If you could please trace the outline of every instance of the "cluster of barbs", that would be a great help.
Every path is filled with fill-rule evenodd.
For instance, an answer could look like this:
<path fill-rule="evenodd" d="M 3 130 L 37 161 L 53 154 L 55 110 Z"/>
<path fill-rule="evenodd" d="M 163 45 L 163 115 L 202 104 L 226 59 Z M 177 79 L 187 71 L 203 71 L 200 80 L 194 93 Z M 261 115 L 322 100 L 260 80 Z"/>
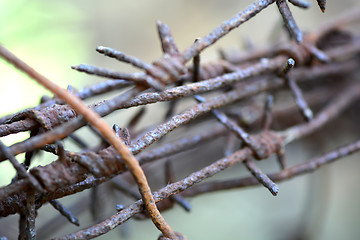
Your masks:
<path fill-rule="evenodd" d="M 313 46 L 303 42 L 303 36 L 295 21 L 285 0 L 266 0 L 262 1 L 258 1 L 248 7 L 245 11 L 241 12 L 231 19 L 227 21 L 206 36 L 197 40 L 194 44 L 182 52 L 179 51 L 171 35 L 170 30 L 166 25 L 160 22 L 157 23 L 159 35 L 161 42 L 164 56 L 151 64 L 146 63 L 136 58 L 110 48 L 100 46 L 95 50 L 104 55 L 132 65 L 144 71 L 144 73 L 137 73 L 131 74 L 115 72 L 101 68 L 88 65 L 81 65 L 72 67 L 79 71 L 104 77 L 126 80 L 134 82 L 138 90 L 144 90 L 148 88 L 152 88 L 156 90 L 163 90 L 168 85 L 177 81 L 186 75 L 189 69 L 186 65 L 189 60 L 199 58 L 199 54 L 205 49 L 234 29 L 250 19 L 265 8 L 275 2 L 277 5 L 292 38 L 297 42 L 304 52 L 304 56 L 292 55 L 288 48 L 287 50 L 290 57 L 279 74 L 285 78 L 289 86 L 293 91 L 298 99 L 301 99 L 301 92 L 296 95 L 296 86 L 294 82 L 286 78 L 287 72 L 296 65 L 293 59 L 302 63 L 309 53 L 319 60 L 324 62 L 328 61 L 327 56 Z M 252 137 L 245 132 L 222 113 L 216 110 L 211 111 L 223 125 L 235 132 L 239 138 L 243 141 L 246 146 L 253 150 L 255 158 L 262 159 L 268 157 L 269 153 L 280 151 L 280 144 L 275 143 L 270 145 L 275 137 L 270 135 L 269 141 L 261 142 L 267 139 L 263 136 L 258 139 Z M 277 185 L 268 178 L 264 180 L 265 175 L 248 159 L 245 163 L 250 172 L 254 175 L 260 175 L 259 179 L 270 191 L 274 196 L 278 191 Z M 89 164 L 81 159 L 74 160 L 83 165 L 87 165 L 87 170 L 98 177 L 104 176 L 108 169 L 101 169 L 103 164 Z M 222 63 L 219 72 L 205 74 L 208 76 L 217 75 L 225 69 L 230 72 L 233 67 L 232 64 Z M 193 79 L 200 79 L 199 75 L 200 73 L 199 61 L 194 61 Z M 305 8 L 309 7 L 309 3 L 299 0 L 289 0 L 289 2 L 299 7 Z M 312 118 L 312 113 L 307 106 L 303 106 L 303 112 L 306 120 L 310 121 Z M 317 1 L 322 11 L 324 12 L 326 1 Z M 201 96 L 194 96 L 197 101 L 202 102 L 206 101 Z M 119 165 L 112 169 L 118 171 L 125 166 Z M 267 153 L 264 146 L 273 146 Z M 42 173 L 37 176 L 41 180 L 46 174 Z M 52 181 L 47 185 L 51 191 Z M 52 202 L 52 206 L 57 206 L 57 202 Z M 49 179 L 46 175 L 44 182 Z M 10 153 L 7 158 L 12 159 Z M 34 185 L 35 189 L 40 186 Z M 102 158 L 98 158 L 99 163 Z M 24 172 L 23 176 L 28 176 Z M 37 182 L 32 180 L 29 182 Z"/>
<path fill-rule="evenodd" d="M 149 64 L 137 58 L 107 47 L 101 46 L 95 48 L 98 52 L 107 56 L 132 65 L 144 71 L 144 73 L 135 73 L 131 74 L 108 70 L 104 68 L 83 64 L 71 68 L 81 72 L 114 79 L 120 79 L 132 81 L 136 83 L 139 89 L 145 89 L 150 87 L 156 90 L 163 90 L 166 86 L 178 80 L 188 72 L 188 70 L 185 64 L 193 58 L 200 54 L 203 50 L 211 45 L 227 34 L 232 30 L 253 17 L 265 8 L 275 2 L 282 16 L 286 26 L 292 37 L 297 43 L 302 43 L 303 39 L 303 35 L 301 31 L 298 27 L 292 15 L 286 0 L 260 0 L 249 6 L 246 10 L 239 13 L 229 20 L 221 24 L 220 26 L 204 37 L 196 40 L 194 44 L 182 52 L 179 51 L 171 35 L 169 27 L 160 21 L 156 22 L 163 52 L 163 57 Z M 307 8 L 311 5 L 307 2 L 302 0 L 288 0 L 294 5 L 303 8 Z M 306 49 L 313 52 L 316 57 L 323 61 L 326 61 L 326 56 L 316 53 L 320 52 L 312 47 Z M 317 0 L 318 4 L 323 13 L 325 10 L 326 0 Z"/>

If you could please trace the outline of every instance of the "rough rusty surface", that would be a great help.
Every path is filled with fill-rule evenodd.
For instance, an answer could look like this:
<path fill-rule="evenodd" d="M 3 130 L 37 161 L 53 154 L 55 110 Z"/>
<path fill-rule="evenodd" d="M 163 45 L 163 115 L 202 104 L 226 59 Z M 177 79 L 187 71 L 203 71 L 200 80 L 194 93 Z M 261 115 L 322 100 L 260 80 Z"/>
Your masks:
<path fill-rule="evenodd" d="M 111 79 L 78 91 L 69 87 L 68 91 L 79 97 L 78 104 L 68 105 L 72 98 L 46 98 L 36 107 L 0 118 L 0 137 L 25 131 L 32 131 L 28 139 L 8 147 L 1 144 L 0 161 L 9 161 L 18 172 L 11 184 L 0 188 L 0 216 L 5 217 L 14 214 L 20 214 L 19 239 L 35 239 L 36 210 L 48 202 L 73 224 L 79 224 L 74 214 L 59 203 L 57 199 L 92 188 L 92 209 L 96 208 L 97 189 L 102 182 L 113 191 L 119 191 L 137 201 L 126 207 L 118 205 L 118 212 L 104 220 L 86 228 L 55 239 L 90 239 L 105 234 L 131 218 L 142 219 L 151 217 L 156 227 L 163 233 L 158 239 L 186 239 L 183 235 L 172 230 L 158 210 L 164 211 L 178 204 L 188 212 L 191 207 L 184 197 L 192 197 L 206 193 L 261 184 L 276 196 L 280 190 L 276 183 L 303 174 L 315 171 L 321 167 L 360 150 L 360 141 L 355 141 L 311 160 L 290 167 L 286 162 L 286 145 L 322 129 L 360 98 L 359 71 L 360 38 L 357 32 L 342 28 L 348 24 L 359 19 L 359 12 L 346 15 L 332 21 L 311 32 L 303 33 L 298 27 L 286 1 L 259 0 L 195 42 L 181 53 L 178 48 L 167 25 L 159 21 L 157 26 L 163 53 L 162 57 L 149 63 L 111 48 L 101 46 L 96 49 L 101 54 L 132 65 L 143 72 L 123 73 L 89 65 L 73 66 L 75 70 Z M 236 53 L 208 63 L 201 63 L 200 54 L 204 50 L 275 2 L 290 34 L 289 41 L 250 51 Z M 172 166 L 175 156 L 196 161 L 197 157 L 196 149 L 202 150 L 216 142 L 227 143 L 222 145 L 223 157 L 206 162 L 205 166 L 192 170 L 186 177 L 178 179 Z M 164 179 L 167 185 L 152 193 L 148 187 L 147 179 L 139 166 L 166 159 Z M 106 124 L 107 134 L 98 125 L 101 118 L 117 111 L 136 107 L 141 108 L 125 126 L 113 125 L 114 133 Z M 34 156 L 38 151 L 47 151 L 58 156 L 56 160 L 44 166 L 36 166 L 28 169 L 14 157 L 22 152 Z M 145 106 L 161 102 L 169 102 L 166 116 L 157 116 L 157 123 L 145 129 L 138 125 L 145 117 Z M 253 177 L 201 182 L 239 163 L 244 164 Z M 90 147 L 75 135 L 77 129 L 90 124 L 101 141 L 98 146 Z M 278 157 L 281 170 L 272 174 L 266 174 L 257 165 L 255 160 L 264 161 L 274 155 Z M 87 106 L 80 100 L 100 95 L 131 86 L 130 89 L 110 99 L 94 103 Z M 279 103 L 273 101 L 271 96 L 279 92 L 289 92 L 292 99 L 284 102 L 285 108 L 281 111 L 274 109 Z M 66 151 L 60 141 L 70 136 L 83 150 L 76 152 Z M 198 101 L 180 112 L 176 111 L 176 105 L 191 96 Z M 14 62 L 7 50 L 1 46 L 0 55 L 22 70 L 24 65 Z M 170 141 L 165 138 L 179 128 L 186 129 L 181 137 Z M 133 173 L 140 193 L 133 190 L 125 172 Z M 307 8 L 305 1 L 287 1 L 299 7 Z M 325 1 L 318 1 L 321 11 L 325 10 Z M 137 167 L 128 163 L 130 156 Z M 119 151 L 119 143 L 127 152 Z M 31 75 L 36 79 L 37 74 L 32 71 Z M 279 127 L 275 131 L 274 120 Z M 88 116 L 97 116 L 96 121 Z M 187 65 L 192 59 L 194 64 Z"/>

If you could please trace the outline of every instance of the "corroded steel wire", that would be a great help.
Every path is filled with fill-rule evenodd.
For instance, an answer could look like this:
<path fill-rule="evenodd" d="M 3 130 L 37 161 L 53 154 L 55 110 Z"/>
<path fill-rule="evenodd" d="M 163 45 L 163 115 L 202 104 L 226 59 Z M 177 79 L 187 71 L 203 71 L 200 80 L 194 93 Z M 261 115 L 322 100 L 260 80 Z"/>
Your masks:
<path fill-rule="evenodd" d="M 176 182 L 173 174 L 166 178 L 169 184 L 152 195 L 149 188 L 143 188 L 147 179 L 142 173 L 136 177 L 144 202 L 138 201 L 102 222 L 75 233 L 66 235 L 57 239 L 91 238 L 104 234 L 143 210 L 143 202 L 157 227 L 162 231 L 165 238 L 182 239 L 182 235 L 171 230 L 164 221 L 160 212 L 152 212 L 156 202 L 166 199 L 172 203 L 160 209 L 172 208 L 174 201 L 182 201 L 183 196 L 194 196 L 202 193 L 246 186 L 261 183 L 275 195 L 279 189 L 275 183 L 316 169 L 359 150 L 359 142 L 354 142 L 307 162 L 289 167 L 282 162 L 282 170 L 274 174 L 265 174 L 250 159 L 264 160 L 275 153 L 280 158 L 285 159 L 284 147 L 289 143 L 317 131 L 337 117 L 349 106 L 360 98 L 360 88 L 357 80 L 360 46 L 360 37 L 351 31 L 343 31 L 342 26 L 358 18 L 358 14 L 350 14 L 326 25 L 321 29 L 303 35 L 292 16 L 286 1 L 259 0 L 183 51 L 179 51 L 167 25 L 157 21 L 158 32 L 164 55 L 150 64 L 116 50 L 98 46 L 97 51 L 107 56 L 135 66 L 144 72 L 129 74 L 81 64 L 74 69 L 114 79 L 77 91 L 70 87 L 68 91 L 83 99 L 132 85 L 132 89 L 111 99 L 86 106 L 79 100 L 83 109 L 79 111 L 79 104 L 66 105 L 73 99 L 44 98 L 43 104 L 0 119 L 0 137 L 23 131 L 42 129 L 46 131 L 0 151 L 0 162 L 9 159 L 18 170 L 18 176 L 10 185 L 0 188 L 0 216 L 6 216 L 16 213 L 21 213 L 20 227 L 30 238 L 35 238 L 35 211 L 49 200 L 73 222 L 77 222 L 70 213 L 65 213 L 63 207 L 56 205 L 56 199 L 95 187 L 104 182 L 116 182 L 115 177 L 129 170 L 134 174 L 139 173 L 129 162 L 129 156 L 139 165 L 170 157 L 204 145 L 228 134 L 228 128 L 244 142 L 242 149 L 236 149 L 234 138 L 228 137 L 231 148 L 227 148 L 227 157 L 208 163 L 205 167 Z M 289 31 L 295 40 L 259 50 L 250 51 L 244 54 L 237 53 L 230 57 L 199 66 L 199 54 L 234 29 L 238 27 L 275 2 Z M 127 126 L 114 126 L 115 133 L 109 128 L 103 133 L 114 146 L 105 141 L 94 149 L 82 144 L 83 152 L 60 151 L 53 143 L 72 134 L 76 130 L 90 123 L 102 129 L 97 123 L 101 118 L 118 110 L 167 101 L 171 103 L 169 113 L 164 122 L 144 131 L 138 131 L 138 124 L 146 117 L 141 110 Z M 288 86 L 293 92 L 297 103 L 309 122 L 286 126 L 283 131 L 275 131 L 270 127 L 273 117 L 269 108 L 259 111 L 255 103 L 261 99 L 260 93 L 271 94 L 279 90 L 286 91 Z M 30 152 L 37 149 L 47 150 L 59 156 L 57 160 L 45 166 L 35 167 L 26 172 L 13 157 L 19 153 Z M 239 162 L 243 162 L 254 177 L 206 183 L 195 185 Z M 236 109 L 240 101 L 258 112 L 253 122 L 263 122 L 262 128 L 244 126 L 241 117 L 236 115 L 228 116 L 228 107 Z M 326 106 L 318 105 L 322 110 L 313 114 L 310 108 L 311 102 L 305 102 L 304 94 L 311 87 L 314 94 L 326 93 L 323 98 L 331 99 Z M 189 124 L 186 136 L 175 142 L 157 145 L 166 135 L 185 124 Z M 208 95 L 198 96 L 199 102 L 177 114 L 174 101 L 198 94 Z M 281 68 L 289 58 L 295 60 L 298 65 L 291 71 Z M 209 118 L 209 111 L 227 128 L 216 126 Z M 304 8 L 309 6 L 302 0 L 290 0 L 292 4 Z M 209 128 L 194 134 L 187 133 L 201 129 L 205 122 L 214 124 Z M 290 110 L 284 118 L 292 120 L 294 114 Z M 321 11 L 325 10 L 325 1 L 318 1 Z M 192 67 L 185 64 L 195 57 Z M 38 183 L 42 192 L 32 189 Z M 332 93 L 341 88 L 341 92 L 334 97 Z M 90 111 L 99 115 L 87 115 Z M 132 154 L 137 155 L 137 161 L 133 159 Z M 128 146 L 121 150 L 120 144 Z M 131 195 L 138 197 L 137 192 Z M 85 114 L 85 118 L 77 115 Z"/>

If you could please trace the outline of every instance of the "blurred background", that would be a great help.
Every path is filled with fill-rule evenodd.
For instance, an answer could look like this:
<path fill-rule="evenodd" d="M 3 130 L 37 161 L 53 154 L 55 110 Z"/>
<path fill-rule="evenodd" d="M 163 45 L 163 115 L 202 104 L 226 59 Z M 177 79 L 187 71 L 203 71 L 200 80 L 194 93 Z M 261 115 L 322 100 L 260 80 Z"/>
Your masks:
<path fill-rule="evenodd" d="M 76 1 L 14 0 L 10 1 L 0 0 L 0 42 L 40 72 L 63 87 L 70 85 L 79 88 L 104 80 L 71 70 L 70 66 L 85 63 L 125 72 L 135 71 L 131 67 L 102 56 L 95 51 L 96 46 L 102 45 L 116 49 L 137 57 L 147 62 L 151 62 L 162 55 L 155 24 L 157 19 L 169 25 L 180 50 L 184 49 L 193 43 L 194 39 L 205 35 L 221 23 L 247 7 L 254 1 L 186 0 L 167 1 L 163 0 L 131 0 Z M 326 167 L 313 174 L 296 178 L 280 184 L 280 194 L 274 198 L 266 189 L 259 187 L 208 194 L 189 199 L 193 209 L 189 214 L 177 207 L 163 214 L 174 230 L 184 233 L 190 239 L 299 239 L 299 232 L 306 233 L 302 239 L 357 239 L 360 235 L 360 196 L 358 192 L 359 168 L 358 154 Z M 250 21 L 231 33 L 202 54 L 202 61 L 217 59 L 219 48 L 228 50 L 243 48 L 244 41 L 252 40 L 256 47 L 273 42 L 282 31 L 282 20 L 275 5 L 272 5 Z M 42 95 L 49 93 L 4 62 L 0 60 L 1 84 L 1 99 L 0 116 L 10 114 L 25 108 L 37 105 Z M 326 150 L 348 142 L 357 136 L 339 137 L 334 129 L 328 128 L 330 133 L 311 136 L 312 142 L 300 141 L 290 145 L 287 149 L 290 166 L 299 163 Z M 328 0 L 326 11 L 324 15 L 318 7 L 316 1 L 312 0 L 310 9 L 304 10 L 290 6 L 297 22 L 302 30 L 313 29 L 323 22 L 349 9 L 360 7 L 360 2 L 347 0 L 339 1 Z M 122 227 L 98 239 L 156 239 L 159 234 L 150 220 L 142 221 L 131 220 Z M 0 236 L 6 236 L 10 239 L 17 238 L 17 215 L 4 219 L 0 219 Z M 37 221 L 38 230 L 57 212 L 46 206 L 40 209 Z M 14 175 L 7 163 L 0 163 L 0 184 L 5 186 Z M 215 178 L 229 178 L 248 174 L 242 166 L 237 166 L 226 171 Z M 57 236 L 79 229 L 67 223 L 52 232 L 51 236 Z M 346 121 L 336 121 L 338 131 L 352 133 L 354 125 Z M 4 138 L 5 143 L 9 145 L 26 137 L 26 133 Z M 264 170 L 273 171 L 274 159 L 258 164 Z M 88 213 L 80 216 L 81 228 L 91 225 Z M 88 193 L 84 193 L 60 200 L 66 205 Z M 353 118 L 357 112 L 347 112 L 346 117 Z M 125 118 L 116 120 L 119 125 L 127 120 Z M 39 240 L 44 235 L 38 231 Z M 323 141 L 330 144 L 317 144 Z M 114 205 L 108 203 L 112 210 Z"/>

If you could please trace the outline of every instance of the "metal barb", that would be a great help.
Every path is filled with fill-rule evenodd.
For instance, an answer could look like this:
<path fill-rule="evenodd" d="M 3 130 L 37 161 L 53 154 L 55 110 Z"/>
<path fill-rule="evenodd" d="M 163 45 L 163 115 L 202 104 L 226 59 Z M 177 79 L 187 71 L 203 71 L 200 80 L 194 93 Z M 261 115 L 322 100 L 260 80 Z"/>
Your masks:
<path fill-rule="evenodd" d="M 263 124 L 263 129 L 266 131 L 268 131 L 270 128 L 272 121 L 272 116 L 271 112 L 273 105 L 273 97 L 272 95 L 268 95 L 264 105 L 264 111 Z"/>
<path fill-rule="evenodd" d="M 277 0 L 276 3 L 284 21 L 285 25 L 289 31 L 293 39 L 294 38 L 298 43 L 302 42 L 303 37 L 301 31 L 296 23 L 294 18 L 286 1 L 287 0 Z"/>
<path fill-rule="evenodd" d="M 165 24 L 160 21 L 157 21 L 157 27 L 160 40 L 162 48 L 163 53 L 166 53 L 170 55 L 175 55 L 179 54 L 179 51 L 171 33 L 170 28 Z"/>
<path fill-rule="evenodd" d="M 289 2 L 296 6 L 301 8 L 305 8 L 305 9 L 310 7 L 310 3 L 306 1 L 302 0 L 288 0 Z"/>
<path fill-rule="evenodd" d="M 49 202 L 55 209 L 59 211 L 59 213 L 65 217 L 68 221 L 77 226 L 80 226 L 79 220 L 65 207 L 58 201 L 54 199 L 55 200 L 50 200 Z"/>
<path fill-rule="evenodd" d="M 0 139 L 0 151 L 10 162 L 13 166 L 17 172 L 17 173 L 20 178 L 24 178 L 28 179 L 30 183 L 35 190 L 39 192 L 41 192 L 44 190 L 43 188 L 37 179 L 28 172 L 26 170 L 16 159 L 12 154 L 9 148 L 3 144 L 3 143 Z"/>
<path fill-rule="evenodd" d="M 138 68 L 142 69 L 146 71 L 147 70 L 152 66 L 134 57 L 130 56 L 126 54 L 110 48 L 109 47 L 99 46 L 96 49 L 96 51 L 109 57 L 114 58 L 122 62 L 129 63 L 134 66 Z"/>
<path fill-rule="evenodd" d="M 142 83 L 146 81 L 146 77 L 145 74 L 131 74 L 113 71 L 106 69 L 98 67 L 85 64 L 81 64 L 76 66 L 72 66 L 71 68 L 77 71 L 82 72 L 93 75 L 114 79 L 128 80 L 137 83 Z"/>
<path fill-rule="evenodd" d="M 305 99 L 304 98 L 301 90 L 296 83 L 292 78 L 287 76 L 286 78 L 287 82 L 288 85 L 295 98 L 297 105 L 298 105 L 301 112 L 306 121 L 310 121 L 313 119 L 313 115 L 312 111 L 309 107 Z"/>
<path fill-rule="evenodd" d="M 25 235 L 27 240 L 35 240 L 36 238 L 35 222 L 36 216 L 37 212 L 36 214 L 35 196 L 34 191 L 28 191 L 26 194 L 26 211 L 25 218 L 26 224 Z"/>
<path fill-rule="evenodd" d="M 214 109 L 215 110 L 211 110 L 211 111 L 218 120 L 219 121 L 230 130 L 239 138 L 243 141 L 245 145 L 251 148 L 254 152 L 257 158 L 260 159 L 264 158 L 263 153 L 261 145 L 255 141 L 252 137 L 239 126 L 234 121 L 229 118 L 222 112 L 218 110 Z M 202 96 L 194 95 L 194 98 L 199 102 L 205 102 L 205 100 Z"/>
<path fill-rule="evenodd" d="M 165 162 L 165 170 L 166 182 L 169 184 L 175 182 L 175 176 L 170 159 Z M 169 198 L 183 208 L 185 211 L 190 212 L 191 208 L 191 206 L 189 202 L 184 199 L 181 195 L 173 195 Z"/>
<path fill-rule="evenodd" d="M 313 118 L 313 114 L 306 101 L 304 98 L 301 90 L 293 79 L 292 77 L 288 76 L 288 72 L 295 66 L 295 61 L 291 58 L 289 58 L 287 62 L 282 69 L 280 75 L 284 77 L 286 81 L 286 82 L 294 96 L 297 104 L 298 105 L 300 110 L 306 121 L 311 121 Z"/>
<path fill-rule="evenodd" d="M 281 71 L 281 75 L 283 76 L 287 74 L 293 67 L 294 69 L 295 64 L 295 60 L 291 58 L 289 58 L 286 63 L 282 68 Z"/>
<path fill-rule="evenodd" d="M 326 0 L 317 0 L 317 2 L 322 12 L 324 13 L 326 8 Z"/>
<path fill-rule="evenodd" d="M 265 174 L 260 170 L 252 160 L 248 159 L 249 160 L 244 161 L 244 163 L 247 168 L 256 179 L 262 184 L 271 192 L 273 196 L 277 196 L 279 189 L 277 185 Z"/>

